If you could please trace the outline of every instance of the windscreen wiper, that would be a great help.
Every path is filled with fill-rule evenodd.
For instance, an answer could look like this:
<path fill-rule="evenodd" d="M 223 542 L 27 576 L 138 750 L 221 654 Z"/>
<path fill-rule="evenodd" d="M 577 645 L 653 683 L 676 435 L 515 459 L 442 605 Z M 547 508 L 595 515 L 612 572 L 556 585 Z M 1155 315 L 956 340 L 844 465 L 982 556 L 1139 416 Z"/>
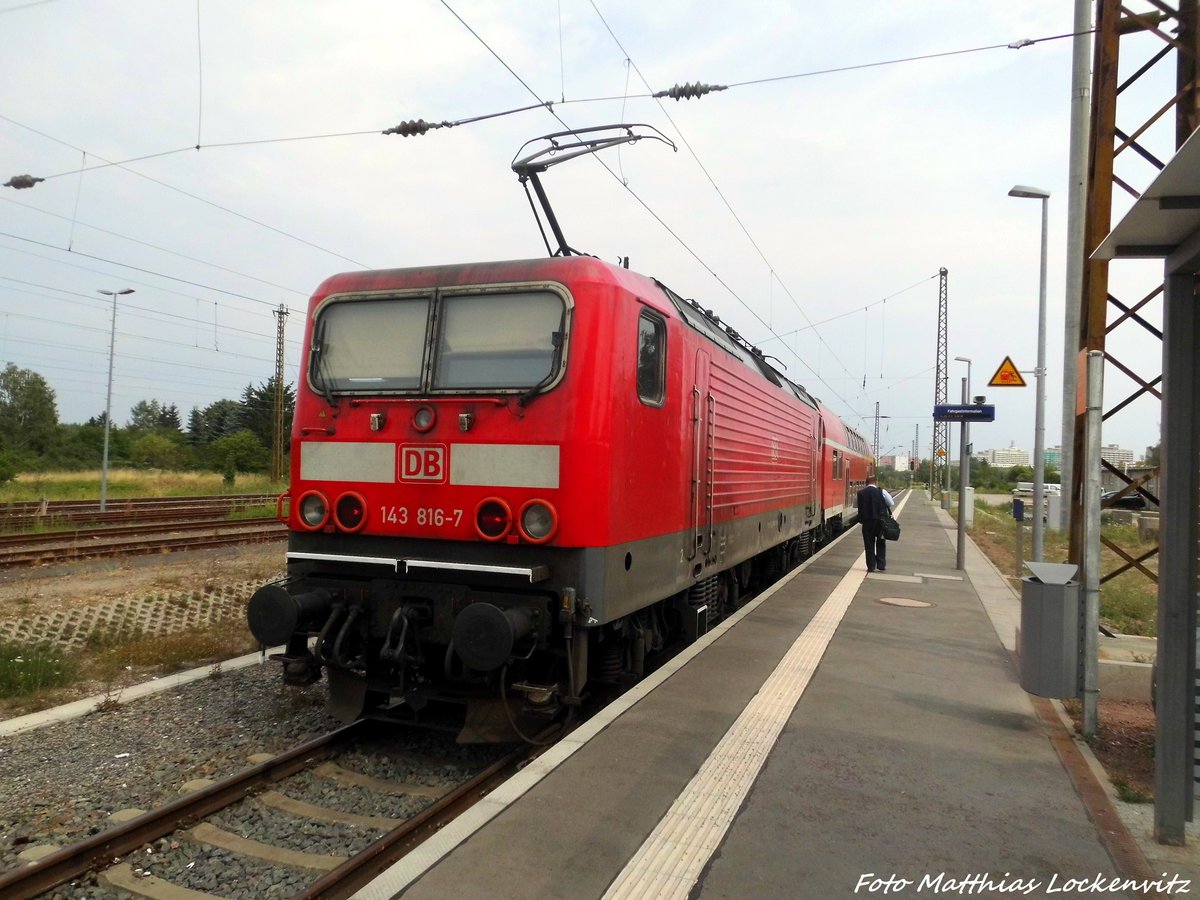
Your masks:
<path fill-rule="evenodd" d="M 321 320 L 316 327 L 310 349 L 310 368 L 313 380 L 328 404 L 333 408 L 337 407 L 324 369 L 325 365 L 324 352 L 324 337 L 327 325 L 326 320 Z"/>

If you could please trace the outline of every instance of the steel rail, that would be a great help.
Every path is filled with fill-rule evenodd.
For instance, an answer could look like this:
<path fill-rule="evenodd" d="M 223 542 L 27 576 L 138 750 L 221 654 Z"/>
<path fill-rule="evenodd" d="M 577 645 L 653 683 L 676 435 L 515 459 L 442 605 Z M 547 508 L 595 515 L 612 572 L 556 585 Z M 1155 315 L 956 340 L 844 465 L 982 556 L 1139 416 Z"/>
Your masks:
<path fill-rule="evenodd" d="M 521 745 L 422 811 L 315 881 L 305 890 L 296 894 L 292 900 L 339 900 L 349 897 L 468 809 L 518 771 L 524 764 L 546 748 L 541 746 Z M 541 736 L 556 735 L 561 729 L 555 725 Z"/>

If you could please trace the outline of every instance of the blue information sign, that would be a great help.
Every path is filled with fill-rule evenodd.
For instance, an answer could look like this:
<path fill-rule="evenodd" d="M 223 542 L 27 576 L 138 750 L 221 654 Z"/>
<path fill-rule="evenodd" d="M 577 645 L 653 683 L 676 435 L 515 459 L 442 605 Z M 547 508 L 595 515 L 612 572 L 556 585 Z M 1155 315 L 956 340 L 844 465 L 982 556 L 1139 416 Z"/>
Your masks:
<path fill-rule="evenodd" d="M 994 405 L 970 405 L 966 404 L 950 405 L 939 405 L 934 406 L 934 420 L 938 422 L 993 422 L 995 418 L 995 410 Z"/>

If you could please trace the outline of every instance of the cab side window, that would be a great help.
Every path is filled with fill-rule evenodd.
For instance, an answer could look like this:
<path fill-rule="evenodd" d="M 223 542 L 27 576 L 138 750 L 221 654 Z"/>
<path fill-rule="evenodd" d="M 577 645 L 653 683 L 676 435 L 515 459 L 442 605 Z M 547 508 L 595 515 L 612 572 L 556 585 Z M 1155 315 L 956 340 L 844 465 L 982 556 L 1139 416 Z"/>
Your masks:
<path fill-rule="evenodd" d="M 639 315 L 638 326 L 637 357 L 637 386 L 639 399 L 645 404 L 651 406 L 662 406 L 665 399 L 666 373 L 666 328 L 665 321 L 657 315 L 645 310 Z"/>

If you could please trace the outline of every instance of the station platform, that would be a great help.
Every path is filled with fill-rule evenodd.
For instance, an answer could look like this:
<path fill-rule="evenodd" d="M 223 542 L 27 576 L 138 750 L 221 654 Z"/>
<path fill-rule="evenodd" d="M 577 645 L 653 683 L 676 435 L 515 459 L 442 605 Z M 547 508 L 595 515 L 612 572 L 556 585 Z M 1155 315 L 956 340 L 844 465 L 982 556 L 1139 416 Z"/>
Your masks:
<path fill-rule="evenodd" d="M 1021 691 L 1011 653 L 1020 604 L 992 565 L 971 545 L 965 572 L 955 570 L 954 522 L 922 493 L 907 492 L 897 503 L 903 538 L 889 545 L 886 572 L 866 573 L 860 530 L 850 531 L 560 743 L 362 891 L 358 897 L 618 898 L 635 897 L 764 898 L 915 897 L 921 895 L 1071 897 L 1173 895 L 1200 890 L 1184 869 L 1146 861 L 1087 767 L 1067 758 L 1075 746 L 1048 703 Z"/>

